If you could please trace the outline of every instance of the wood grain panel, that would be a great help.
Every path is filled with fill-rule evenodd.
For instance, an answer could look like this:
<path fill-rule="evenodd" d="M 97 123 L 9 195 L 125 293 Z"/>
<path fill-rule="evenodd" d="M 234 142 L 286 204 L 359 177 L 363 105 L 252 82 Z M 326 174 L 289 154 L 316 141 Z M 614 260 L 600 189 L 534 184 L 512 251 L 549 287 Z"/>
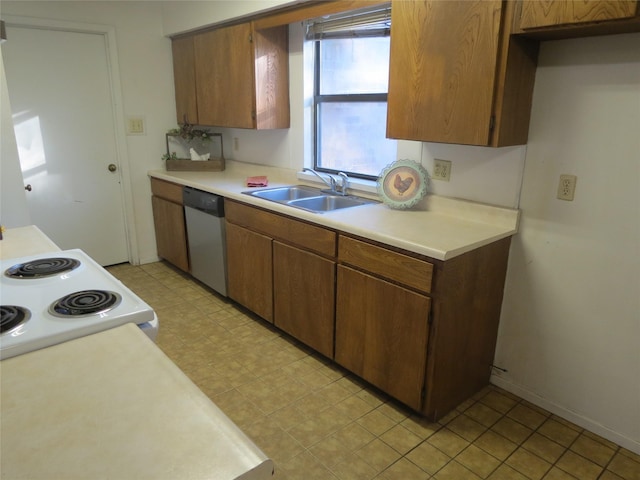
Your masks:
<path fill-rule="evenodd" d="M 196 88 L 199 120 L 202 125 L 243 128 L 255 128 L 254 108 L 255 102 L 253 45 L 251 41 L 251 23 L 244 23 L 209 31 L 195 35 L 194 40 L 196 71 Z"/>
<path fill-rule="evenodd" d="M 226 228 L 227 262 L 228 283 L 227 288 L 229 297 L 268 321 L 273 323 L 273 316 L 272 239 L 238 226 L 227 221 Z"/>
<path fill-rule="evenodd" d="M 253 207 L 233 201 L 226 201 L 225 206 L 225 212 L 227 220 L 257 231 L 269 236 L 304 248 L 326 256 L 335 257 L 336 247 L 336 233 L 327 229 Z"/>
<path fill-rule="evenodd" d="M 155 230 L 157 250 L 158 256 L 168 261 L 177 267 L 187 272 L 189 271 L 189 263 L 187 241 L 184 212 L 182 205 L 154 195 L 152 198 L 152 206 Z"/>
<path fill-rule="evenodd" d="M 520 28 L 527 29 L 594 22 L 599 22 L 617 19 L 631 18 L 638 14 L 638 0 L 574 0 L 570 1 L 548 0 L 528 0 L 522 2 L 522 9 L 520 19 Z"/>
<path fill-rule="evenodd" d="M 335 361 L 412 408 L 420 410 L 422 406 L 422 395 L 425 379 L 424 375 L 427 355 L 428 321 L 431 300 L 426 296 L 418 294 L 344 266 L 338 265 Z"/>
<path fill-rule="evenodd" d="M 333 358 L 335 301 L 335 263 L 322 257 L 278 242 L 273 242 L 274 279 L 274 324 L 297 339 L 329 358 Z"/>
<path fill-rule="evenodd" d="M 255 110 L 256 118 L 256 128 L 261 129 L 289 128 L 290 123 L 288 52 L 288 26 L 260 30 L 255 30 L 253 38 L 255 51 L 255 78 L 256 100 Z"/>
<path fill-rule="evenodd" d="M 496 71 L 502 4 L 500 0 L 468 1 L 441 1 L 437 0 L 397 1 L 392 2 L 390 72 L 388 100 L 387 137 L 475 145 L 487 145 L 489 140 Z"/>
<path fill-rule="evenodd" d="M 426 293 L 431 291 L 433 268 L 431 263 L 398 253 L 348 237 L 340 235 L 339 239 L 338 256 L 340 262 L 350 264 L 386 278 L 406 285 Z"/>
<path fill-rule="evenodd" d="M 153 195 L 160 197 L 180 205 L 183 205 L 183 186 L 181 185 L 151 177 L 151 190 Z"/>
<path fill-rule="evenodd" d="M 444 262 L 435 277 L 432 308 L 433 322 L 431 326 L 427 380 L 428 389 L 423 412 L 427 417 L 436 420 L 488 384 L 494 357 L 511 238 L 506 238 Z"/>
<path fill-rule="evenodd" d="M 181 124 L 185 123 L 198 124 L 198 114 L 196 98 L 196 89 L 195 68 L 194 45 L 193 36 L 172 39 L 173 66 L 176 104 L 177 123 Z"/>

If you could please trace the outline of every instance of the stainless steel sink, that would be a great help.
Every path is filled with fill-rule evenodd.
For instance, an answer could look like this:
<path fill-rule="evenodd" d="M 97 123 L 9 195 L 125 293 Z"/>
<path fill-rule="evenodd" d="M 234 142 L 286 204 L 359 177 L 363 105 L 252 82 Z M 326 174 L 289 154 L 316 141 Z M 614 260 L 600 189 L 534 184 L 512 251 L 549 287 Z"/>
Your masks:
<path fill-rule="evenodd" d="M 373 202 L 367 200 L 348 196 L 328 195 L 300 199 L 288 202 L 289 205 L 319 212 L 324 212 L 333 210 L 353 207 L 367 204 Z"/>
<path fill-rule="evenodd" d="M 293 200 L 312 197 L 316 197 L 323 194 L 320 190 L 312 187 L 302 186 L 287 186 L 247 192 L 242 192 L 257 197 L 277 202 L 287 202 Z"/>
<path fill-rule="evenodd" d="M 315 188 L 302 185 L 277 187 L 262 190 L 246 191 L 242 193 L 252 196 L 302 209 L 316 213 L 322 213 L 341 209 L 354 207 L 368 204 L 377 203 L 373 200 L 355 196 L 347 196 L 337 195 Z"/>

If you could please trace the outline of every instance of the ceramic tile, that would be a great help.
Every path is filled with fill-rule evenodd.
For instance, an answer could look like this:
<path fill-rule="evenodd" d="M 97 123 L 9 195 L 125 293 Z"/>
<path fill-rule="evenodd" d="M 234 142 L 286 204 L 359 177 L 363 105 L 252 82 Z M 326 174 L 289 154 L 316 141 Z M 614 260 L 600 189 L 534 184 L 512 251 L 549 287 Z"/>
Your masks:
<path fill-rule="evenodd" d="M 573 443 L 580 433 L 565 425 L 553 419 L 548 419 L 538 430 L 539 433 L 549 438 L 562 445 L 567 447 Z"/>
<path fill-rule="evenodd" d="M 567 451 L 558 461 L 556 464 L 557 467 L 572 475 L 573 475 L 582 480 L 586 480 L 597 479 L 603 470 L 603 468 L 585 458 L 570 451 Z"/>
<path fill-rule="evenodd" d="M 402 458 L 383 471 L 375 480 L 429 480 L 432 476 L 413 463 L 405 458 Z"/>
<path fill-rule="evenodd" d="M 546 416 L 542 414 L 536 409 L 534 409 L 521 403 L 517 405 L 511 410 L 507 414 L 508 417 L 534 430 L 540 426 L 546 419 Z"/>
<path fill-rule="evenodd" d="M 474 444 L 488 453 L 501 460 L 505 460 L 517 447 L 517 444 L 498 434 L 490 430 L 479 437 L 474 443 Z"/>
<path fill-rule="evenodd" d="M 607 465 L 615 453 L 615 450 L 594 440 L 587 436 L 582 435 L 571 445 L 570 449 L 578 454 L 603 467 Z"/>
<path fill-rule="evenodd" d="M 479 480 L 481 477 L 472 472 L 459 463 L 455 461 L 451 461 L 433 476 L 434 479 L 439 480 Z"/>
<path fill-rule="evenodd" d="M 361 458 L 353 454 L 350 454 L 342 461 L 329 469 L 341 480 L 370 480 L 379 472 Z"/>
<path fill-rule="evenodd" d="M 528 438 L 533 432 L 532 430 L 521 423 L 508 417 L 503 417 L 490 429 L 517 444 L 520 444 Z"/>
<path fill-rule="evenodd" d="M 625 454 L 620 451 L 614 457 L 606 469 L 627 480 L 640 480 L 640 463 L 631 456 Z"/>
<path fill-rule="evenodd" d="M 377 473 L 381 472 L 403 456 L 379 439 L 376 439 L 356 451 L 356 455 L 374 468 Z"/>
<path fill-rule="evenodd" d="M 483 433 L 486 431 L 486 427 L 464 414 L 461 414 L 447 424 L 447 428 L 466 440 L 471 442 L 478 438 Z"/>
<path fill-rule="evenodd" d="M 428 438 L 427 442 L 434 446 L 452 458 L 454 457 L 470 444 L 469 442 L 447 428 L 444 428 Z"/>
<path fill-rule="evenodd" d="M 522 445 L 524 448 L 545 460 L 551 463 L 555 463 L 565 451 L 565 447 L 537 433 L 533 433 Z"/>
<path fill-rule="evenodd" d="M 399 453 L 404 455 L 409 451 L 422 442 L 421 438 L 411 432 L 400 424 L 399 424 L 379 436 L 380 439 Z"/>
<path fill-rule="evenodd" d="M 477 475 L 482 478 L 487 478 L 501 463 L 498 459 L 487 453 L 483 450 L 473 445 L 470 445 L 456 457 L 456 461 L 458 462 Z"/>
<path fill-rule="evenodd" d="M 349 480 L 353 479 L 410 480 L 485 478 L 491 480 L 589 480 L 640 480 L 640 456 L 495 386 L 486 386 L 436 422 L 421 417 L 362 380 L 255 316 L 165 263 L 158 262 L 141 266 L 119 265 L 108 269 L 155 309 L 161 323 L 156 344 L 275 462 L 275 480 Z"/>
<path fill-rule="evenodd" d="M 523 448 L 519 448 L 507 459 L 505 463 L 532 480 L 537 480 L 542 478 L 551 469 L 551 464 Z"/>
<path fill-rule="evenodd" d="M 382 413 L 376 410 L 373 410 L 357 419 L 357 423 L 373 434 L 379 436 L 394 427 L 397 423 Z M 418 432 L 407 427 L 411 431 L 421 436 Z"/>
<path fill-rule="evenodd" d="M 441 451 L 427 442 L 423 442 L 417 447 L 411 451 L 406 456 L 406 458 L 426 472 L 433 475 L 449 462 L 451 458 Z"/>

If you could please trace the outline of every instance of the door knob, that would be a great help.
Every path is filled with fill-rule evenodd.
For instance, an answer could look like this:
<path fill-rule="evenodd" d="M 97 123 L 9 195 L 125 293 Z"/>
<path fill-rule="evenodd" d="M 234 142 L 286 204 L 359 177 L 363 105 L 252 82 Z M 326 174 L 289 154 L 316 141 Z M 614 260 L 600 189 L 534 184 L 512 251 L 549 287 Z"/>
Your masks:
<path fill-rule="evenodd" d="M 108 166 L 108 170 L 111 172 L 115 172 L 117 170 L 117 166 L 114 164 L 109 164 Z"/>
<path fill-rule="evenodd" d="M 25 190 L 30 192 L 31 190 L 32 192 L 32 186 L 29 184 L 28 183 L 25 187 L 24 186 Z"/>

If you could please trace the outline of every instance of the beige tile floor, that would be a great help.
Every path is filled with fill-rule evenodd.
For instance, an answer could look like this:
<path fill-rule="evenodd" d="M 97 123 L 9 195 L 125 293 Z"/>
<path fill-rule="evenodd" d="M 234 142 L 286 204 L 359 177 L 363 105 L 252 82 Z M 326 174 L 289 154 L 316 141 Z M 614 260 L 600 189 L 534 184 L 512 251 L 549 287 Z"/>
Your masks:
<path fill-rule="evenodd" d="M 573 479 L 640 480 L 640 456 L 587 431 L 494 386 L 488 386 L 437 423 L 425 421 L 322 357 L 194 281 L 166 263 L 159 262 L 136 267 L 127 264 L 110 267 L 110 271 L 152 306 L 160 318 L 160 332 L 156 344 L 276 463 L 276 480 L 339 479 L 421 480 L 425 479 L 558 480 Z"/>

